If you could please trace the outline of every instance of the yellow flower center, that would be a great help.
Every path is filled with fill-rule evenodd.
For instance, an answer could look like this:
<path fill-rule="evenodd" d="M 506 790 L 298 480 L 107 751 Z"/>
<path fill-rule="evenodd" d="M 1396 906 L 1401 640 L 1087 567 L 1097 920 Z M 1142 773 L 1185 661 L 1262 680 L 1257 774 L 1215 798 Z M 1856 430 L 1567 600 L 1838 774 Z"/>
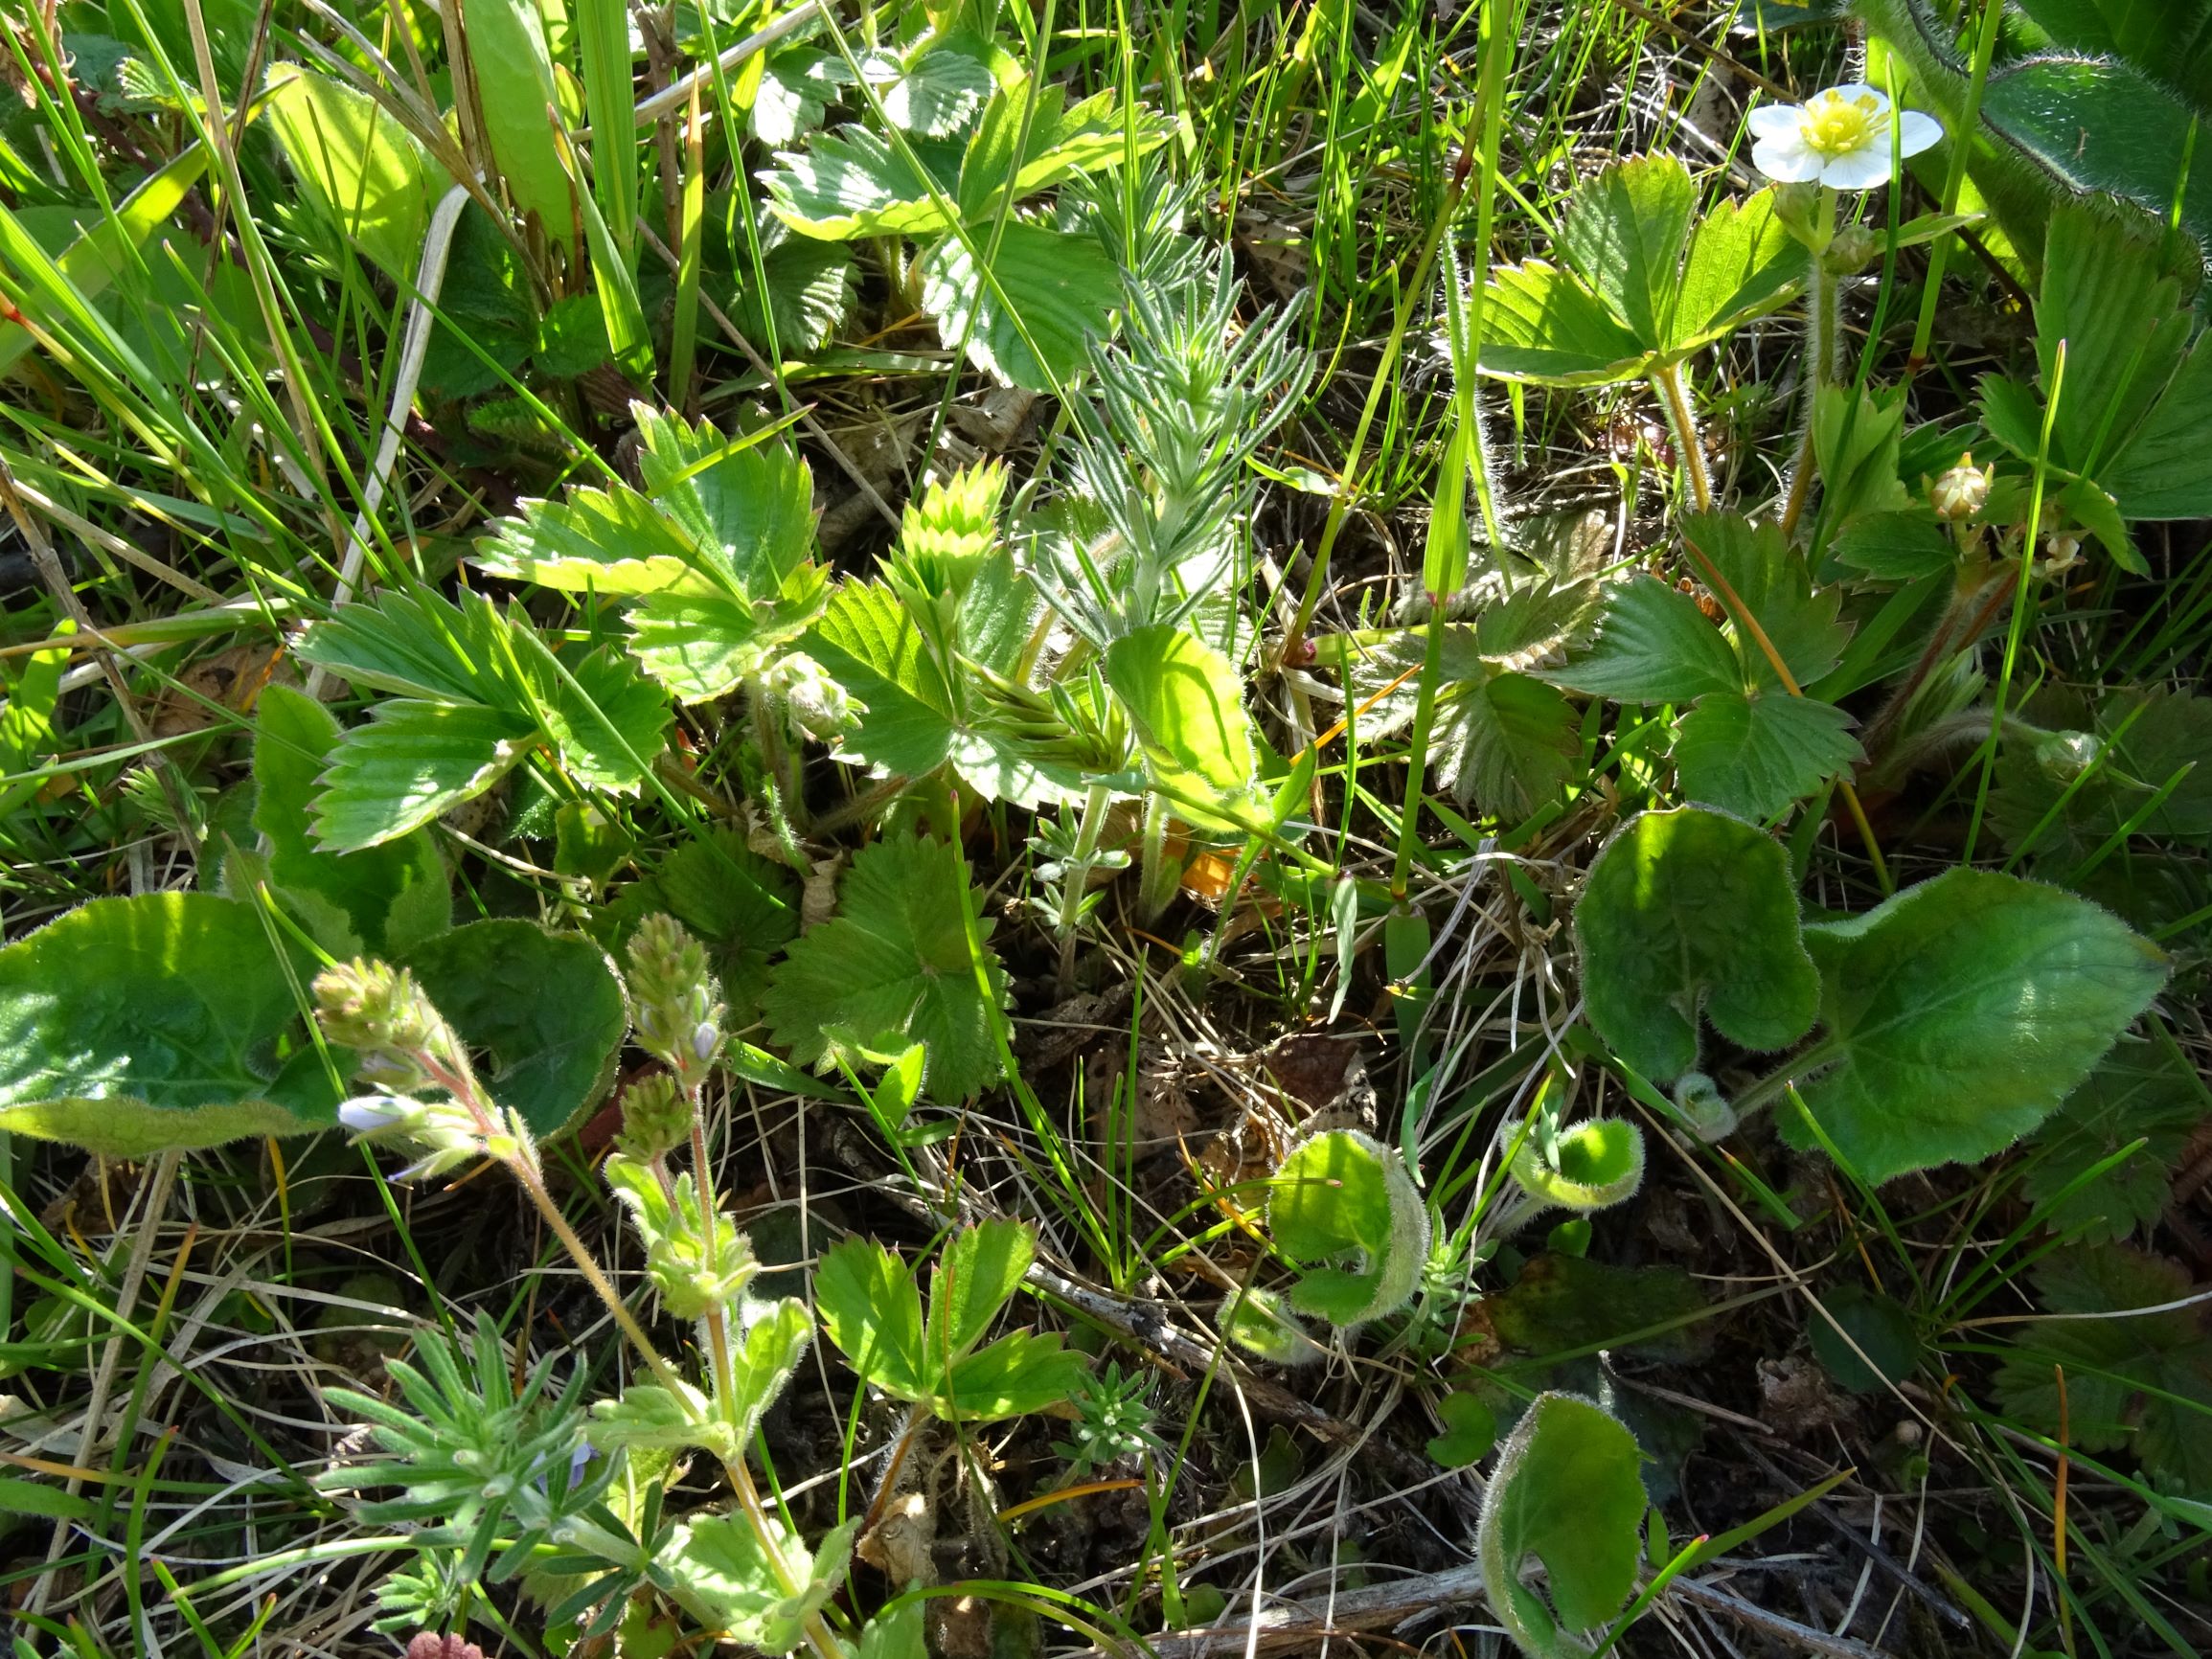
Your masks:
<path fill-rule="evenodd" d="M 1821 94 L 1806 105 L 1800 124 L 1800 134 L 1807 147 L 1822 156 L 1832 158 L 1855 153 L 1869 146 L 1880 129 L 1884 115 L 1881 104 L 1874 97 L 1863 94 L 1850 100 L 1832 90 Z"/>

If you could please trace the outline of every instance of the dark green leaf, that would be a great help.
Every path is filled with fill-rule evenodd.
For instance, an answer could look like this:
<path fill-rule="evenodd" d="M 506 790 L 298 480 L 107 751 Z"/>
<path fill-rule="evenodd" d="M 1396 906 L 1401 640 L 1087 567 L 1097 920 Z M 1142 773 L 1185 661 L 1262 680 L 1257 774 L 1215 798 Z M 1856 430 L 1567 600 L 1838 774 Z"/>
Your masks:
<path fill-rule="evenodd" d="M 1830 704 L 1767 690 L 1747 697 L 1732 693 L 1708 695 L 1679 721 L 1674 756 L 1682 791 L 1686 797 L 1759 822 L 1774 818 L 1860 760 L 1860 745 L 1849 735 L 1850 716 Z"/>
<path fill-rule="evenodd" d="M 824 1026 L 845 1026 L 871 1048 L 895 1052 L 917 1040 L 927 1046 L 926 1083 L 933 1099 L 952 1103 L 969 1098 L 1001 1076 L 1002 1062 L 992 1034 L 997 1012 L 986 997 L 969 943 L 964 907 L 980 936 L 988 936 L 989 923 L 980 919 L 983 896 L 971 889 L 959 851 L 934 839 L 905 837 L 879 841 L 858 852 L 839 889 L 840 914 L 798 939 L 774 973 L 763 1004 L 777 1041 L 787 1047 L 795 1064 L 811 1065 L 827 1052 Z M 1003 1000 L 1005 981 L 995 954 L 985 944 L 981 960 L 993 1003 Z"/>
<path fill-rule="evenodd" d="M 1640 574 L 1606 589 L 1606 602 L 1592 647 L 1563 668 L 1540 672 L 1539 677 L 1570 689 L 1632 703 L 1687 702 L 1714 692 L 1741 692 L 1745 683 L 1735 654 L 1718 628 L 1705 619 L 1695 600 L 1650 576 Z"/>
<path fill-rule="evenodd" d="M 555 934 L 528 920 L 496 918 L 471 922 L 421 943 L 401 960 L 464 1041 L 491 1061 L 479 1075 L 496 1101 L 518 1111 L 539 1137 L 558 1134 L 602 1103 L 613 1080 L 619 1050 L 627 1030 L 627 1011 L 622 988 L 603 951 L 582 936 Z"/>
<path fill-rule="evenodd" d="M 2161 954 L 2107 912 L 2068 893 L 1992 873 L 1961 868 L 1904 892 L 1859 918 L 1807 927 L 1805 942 L 1820 970 L 1823 1034 L 1803 1068 L 1826 1067 L 1802 1088 L 1806 1105 L 1842 1155 L 1870 1183 L 1940 1164 L 1986 1158 L 2038 1125 L 2089 1072 L 2158 990 L 2167 971 Z M 1806 1126 L 1786 1113 L 1781 1129 L 1793 1146 L 1814 1144 Z"/>

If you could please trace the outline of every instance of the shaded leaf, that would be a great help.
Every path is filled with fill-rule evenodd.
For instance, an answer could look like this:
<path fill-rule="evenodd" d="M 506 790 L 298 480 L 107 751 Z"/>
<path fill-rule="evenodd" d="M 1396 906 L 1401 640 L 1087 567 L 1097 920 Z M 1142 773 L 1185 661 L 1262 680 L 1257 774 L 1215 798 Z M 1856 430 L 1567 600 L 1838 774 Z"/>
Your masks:
<path fill-rule="evenodd" d="M 1822 1068 L 1802 1089 L 1806 1106 L 1862 1178 L 1877 1183 L 1911 1170 L 1987 1157 L 2036 1126 L 2081 1082 L 2162 986 L 2166 970 L 2162 955 L 2106 911 L 2068 893 L 1989 872 L 1959 868 L 1898 895 L 1861 917 L 1806 927 L 1805 942 L 1820 970 L 1822 1038 L 1805 1057 L 1805 1071 Z M 1781 1123 L 1785 1139 L 1801 1148 L 1814 1144 L 1806 1126 L 1788 1113 Z"/>
<path fill-rule="evenodd" d="M 1592 865 L 1573 918 L 1589 1019 L 1616 1055 L 1646 1077 L 1663 1084 L 1695 1068 L 1699 1056 L 1700 1016 L 1731 1041 L 1753 1051 L 1779 1051 L 1811 1030 L 1820 993 L 1813 962 L 1800 942 L 1796 898 L 1784 848 L 1751 825 L 1717 812 L 1690 807 L 1640 814 L 1609 840 Z"/>

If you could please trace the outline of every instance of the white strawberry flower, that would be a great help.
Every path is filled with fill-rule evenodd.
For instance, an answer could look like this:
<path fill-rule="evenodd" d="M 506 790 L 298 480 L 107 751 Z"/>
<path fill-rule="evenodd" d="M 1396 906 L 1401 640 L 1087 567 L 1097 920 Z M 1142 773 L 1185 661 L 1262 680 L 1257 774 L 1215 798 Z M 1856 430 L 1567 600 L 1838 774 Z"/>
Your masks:
<path fill-rule="evenodd" d="M 1823 90 L 1802 105 L 1767 104 L 1751 110 L 1747 124 L 1755 139 L 1751 163 L 1775 182 L 1814 182 L 1836 190 L 1861 191 L 1886 183 L 1890 177 L 1892 125 L 1896 127 L 1899 154 L 1907 158 L 1929 148 L 1943 137 L 1942 125 L 1927 114 L 1909 110 L 1894 113 L 1888 97 L 1865 83 L 1849 83 Z"/>

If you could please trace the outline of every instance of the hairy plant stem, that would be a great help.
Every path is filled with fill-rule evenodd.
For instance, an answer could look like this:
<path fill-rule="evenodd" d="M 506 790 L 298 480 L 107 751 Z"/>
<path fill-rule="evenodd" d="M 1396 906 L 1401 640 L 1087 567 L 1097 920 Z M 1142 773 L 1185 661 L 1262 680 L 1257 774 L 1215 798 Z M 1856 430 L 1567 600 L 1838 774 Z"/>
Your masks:
<path fill-rule="evenodd" d="M 1056 925 L 1060 936 L 1057 981 L 1058 994 L 1064 999 L 1072 990 L 1083 902 L 1087 893 L 1089 876 L 1111 800 L 1111 789 L 1104 784 L 1092 784 L 1086 792 L 1079 823 L 1077 844 L 1066 867 Z"/>
<path fill-rule="evenodd" d="M 1791 469 L 1790 484 L 1779 522 L 1785 537 L 1792 535 L 1808 503 L 1815 470 L 1814 428 L 1820 388 L 1834 378 L 1839 330 L 1840 281 L 1827 266 L 1825 245 L 1812 253 L 1812 280 L 1807 293 L 1804 356 L 1805 385 L 1803 422 Z M 1822 202 L 1827 238 L 1833 238 L 1836 208 L 1836 192 L 1823 186 Z"/>
<path fill-rule="evenodd" d="M 1144 808 L 1137 913 L 1139 921 L 1148 926 L 1154 922 L 1174 898 L 1180 872 L 1168 867 L 1166 852 L 1170 816 L 1164 797 L 1148 792 Z"/>
<path fill-rule="evenodd" d="M 526 1141 L 500 1159 L 519 1182 L 582 1275 L 659 1383 L 679 1399 L 684 1386 L 681 1376 L 659 1352 L 607 1276 L 554 1201 L 538 1169 L 533 1148 Z M 806 1585 L 785 1559 L 777 1532 L 762 1502 L 740 1447 L 721 1463 L 741 1509 L 754 1528 L 785 1596 L 796 1596 Z M 444 1066 L 434 1056 L 420 1055 L 426 1073 L 467 1109 L 487 1138 L 502 1134 L 498 1115 L 470 1074 Z M 707 1271 L 716 1271 L 713 1225 L 717 1211 L 699 1112 L 699 1093 L 695 1087 L 687 1091 L 692 1107 L 691 1139 L 702 1221 L 707 1228 Z M 715 1369 L 715 1400 L 728 1420 L 733 1377 L 722 1309 L 713 1308 L 706 1317 Z M 818 1659 L 847 1659 L 820 1613 L 806 1620 L 806 1641 Z"/>
<path fill-rule="evenodd" d="M 1714 502 L 1713 487 L 1691 400 L 1678 363 L 1669 363 L 1653 369 L 1649 377 L 1662 403 L 1673 439 L 1689 483 L 1695 507 L 1701 511 L 1712 510 Z"/>

